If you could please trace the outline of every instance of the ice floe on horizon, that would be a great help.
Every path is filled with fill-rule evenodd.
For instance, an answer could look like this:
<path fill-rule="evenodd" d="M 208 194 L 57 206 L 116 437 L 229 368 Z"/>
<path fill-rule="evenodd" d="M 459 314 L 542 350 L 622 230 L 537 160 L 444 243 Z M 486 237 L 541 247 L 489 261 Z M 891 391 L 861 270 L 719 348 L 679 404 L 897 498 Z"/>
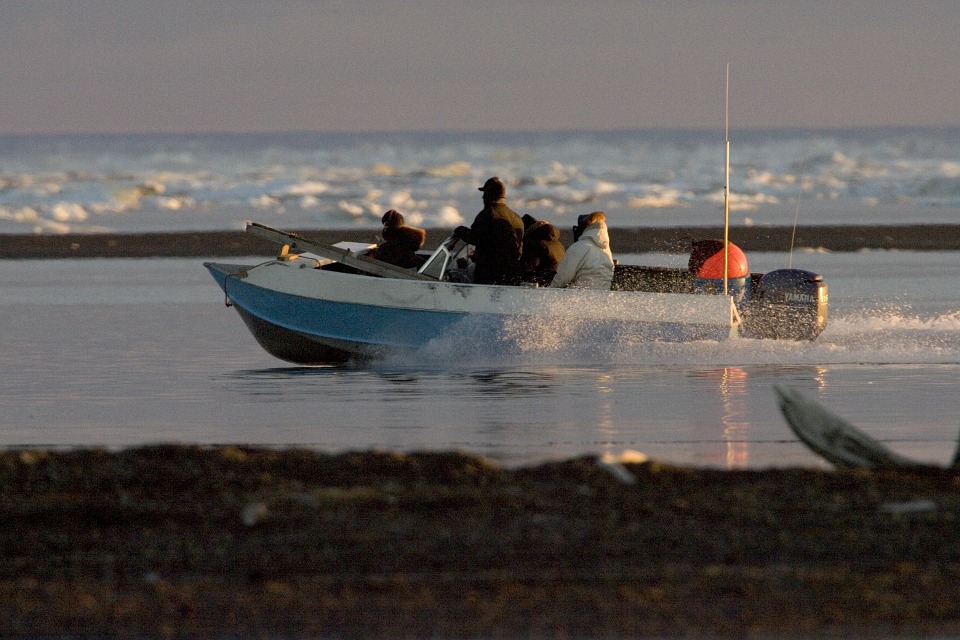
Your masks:
<path fill-rule="evenodd" d="M 722 141 L 661 132 L 626 132 L 621 136 L 558 134 L 536 138 L 500 133 L 485 143 L 479 136 L 387 135 L 381 140 L 318 137 L 313 145 L 281 135 L 252 137 L 241 145 L 236 139 L 202 135 L 164 138 L 162 149 L 152 147 L 148 136 L 88 138 L 81 145 L 67 135 L 60 146 L 47 141 L 26 153 L 21 143 L 7 150 L 0 144 L 0 232 L 60 233 L 101 228 L 125 232 L 209 228 L 232 229 L 254 209 L 268 217 L 283 216 L 284 225 L 295 228 L 365 225 L 375 229 L 384 210 L 395 207 L 421 226 L 444 228 L 472 218 L 481 206 L 476 187 L 491 175 L 499 175 L 508 184 L 508 203 L 564 226 L 590 210 L 605 210 L 618 226 L 654 226 L 699 225 L 705 222 L 692 210 L 717 208 L 724 198 Z M 928 222 L 953 222 L 960 203 L 960 136 L 927 131 L 904 132 L 892 130 L 834 137 L 823 132 L 790 132 L 765 138 L 755 134 L 732 144 L 730 209 L 744 222 L 746 212 L 755 224 L 789 224 L 799 203 L 804 224 Z"/>

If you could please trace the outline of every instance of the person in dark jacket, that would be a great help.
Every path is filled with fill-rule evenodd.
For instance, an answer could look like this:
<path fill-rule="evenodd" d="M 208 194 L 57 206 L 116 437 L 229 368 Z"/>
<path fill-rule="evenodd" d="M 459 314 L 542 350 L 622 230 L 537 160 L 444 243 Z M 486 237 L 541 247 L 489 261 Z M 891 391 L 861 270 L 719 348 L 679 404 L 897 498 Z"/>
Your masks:
<path fill-rule="evenodd" d="M 523 215 L 522 220 L 526 229 L 523 240 L 522 254 L 520 260 L 520 274 L 523 282 L 533 283 L 544 287 L 549 286 L 556 272 L 557 267 L 564 256 L 565 250 L 560 240 L 560 233 L 558 228 L 546 221 L 538 220 L 528 215 Z"/>
<path fill-rule="evenodd" d="M 391 209 L 384 214 L 382 218 L 383 227 L 382 232 L 383 242 L 373 251 L 373 258 L 404 268 L 413 269 L 419 268 L 424 263 L 425 258 L 416 253 L 423 245 L 427 234 L 423 229 L 407 226 L 401 213 Z"/>
<path fill-rule="evenodd" d="M 475 218 L 471 227 L 459 226 L 453 234 L 475 247 L 474 258 L 475 264 L 474 283 L 485 284 L 516 285 L 520 283 L 519 262 L 521 256 L 524 227 L 520 217 L 505 204 L 505 188 L 499 177 L 491 177 L 479 189 L 483 194 L 484 208 Z"/>

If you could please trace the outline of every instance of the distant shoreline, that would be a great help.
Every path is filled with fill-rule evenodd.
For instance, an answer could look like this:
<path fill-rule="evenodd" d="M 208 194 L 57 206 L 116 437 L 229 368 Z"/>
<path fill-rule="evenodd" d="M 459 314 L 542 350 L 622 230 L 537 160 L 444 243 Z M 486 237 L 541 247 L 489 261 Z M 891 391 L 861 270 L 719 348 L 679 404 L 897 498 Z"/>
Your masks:
<path fill-rule="evenodd" d="M 113 258 L 185 257 L 222 257 L 272 254 L 277 248 L 273 243 L 240 231 L 183 231 L 167 232 L 44 235 L 0 234 L 0 259 Z M 730 240 L 747 252 L 788 251 L 792 243 L 795 248 L 815 248 L 841 252 L 874 249 L 914 251 L 960 251 L 960 224 L 920 224 L 916 225 L 847 225 L 798 227 L 795 232 L 792 227 L 758 226 L 730 227 Z M 613 253 L 687 252 L 691 239 L 722 237 L 722 228 L 717 226 L 646 228 L 642 227 L 610 229 Z M 295 232 L 319 243 L 331 244 L 341 241 L 376 242 L 377 229 L 302 229 Z M 426 246 L 435 246 L 449 234 L 450 229 L 429 229 Z M 564 245 L 573 242 L 568 229 L 561 230 Z"/>

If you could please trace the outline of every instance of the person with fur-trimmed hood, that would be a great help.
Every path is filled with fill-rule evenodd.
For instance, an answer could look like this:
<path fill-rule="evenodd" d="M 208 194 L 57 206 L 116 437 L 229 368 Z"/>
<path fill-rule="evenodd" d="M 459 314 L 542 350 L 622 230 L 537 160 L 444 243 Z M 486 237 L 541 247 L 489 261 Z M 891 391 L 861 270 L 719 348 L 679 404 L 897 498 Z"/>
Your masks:
<path fill-rule="evenodd" d="M 540 286 L 549 286 L 565 253 L 565 249 L 560 241 L 560 233 L 558 228 L 546 221 L 537 220 L 528 214 L 521 217 L 525 227 L 522 252 L 520 260 L 520 274 L 523 282 L 534 283 Z"/>
<path fill-rule="evenodd" d="M 383 227 L 382 232 L 383 242 L 373 251 L 373 258 L 404 268 L 413 269 L 420 268 L 426 259 L 416 253 L 423 246 L 427 233 L 422 229 L 406 226 L 403 216 L 395 210 L 391 209 L 382 216 Z"/>
<path fill-rule="evenodd" d="M 552 287 L 561 287 L 610 290 L 614 272 L 614 263 L 610 247 L 605 215 L 603 212 L 594 212 L 578 219 L 578 225 L 574 230 L 576 241 L 567 250 L 550 285 Z"/>
<path fill-rule="evenodd" d="M 479 190 L 483 192 L 484 209 L 477 214 L 471 227 L 462 226 L 455 228 L 454 235 L 475 247 L 473 257 L 475 262 L 474 283 L 483 284 L 515 285 L 520 283 L 519 262 L 521 256 L 524 227 L 520 217 L 505 204 L 505 186 L 498 177 L 490 177 Z"/>

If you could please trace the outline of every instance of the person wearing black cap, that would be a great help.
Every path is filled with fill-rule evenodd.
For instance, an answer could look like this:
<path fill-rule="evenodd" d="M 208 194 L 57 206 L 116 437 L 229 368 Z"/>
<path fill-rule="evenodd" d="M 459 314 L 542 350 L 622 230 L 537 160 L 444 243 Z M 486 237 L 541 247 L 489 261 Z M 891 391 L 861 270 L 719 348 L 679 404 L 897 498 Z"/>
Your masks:
<path fill-rule="evenodd" d="M 486 284 L 514 285 L 520 283 L 519 262 L 521 256 L 524 226 L 520 217 L 505 204 L 505 188 L 499 177 L 490 177 L 479 190 L 483 193 L 484 208 L 478 214 L 470 227 L 460 226 L 454 231 L 454 235 L 475 247 L 474 258 L 475 263 L 474 284 Z"/>

